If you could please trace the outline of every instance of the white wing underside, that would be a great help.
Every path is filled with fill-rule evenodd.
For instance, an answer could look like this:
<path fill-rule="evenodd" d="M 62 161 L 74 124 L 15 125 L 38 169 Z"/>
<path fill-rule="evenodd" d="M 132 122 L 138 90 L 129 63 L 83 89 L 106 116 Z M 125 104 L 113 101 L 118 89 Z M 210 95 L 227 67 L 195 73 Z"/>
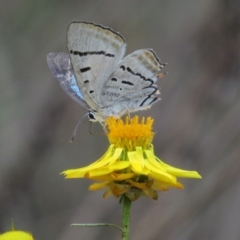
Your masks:
<path fill-rule="evenodd" d="M 77 23 L 74 22 L 69 25 L 67 35 L 67 43 L 71 61 L 76 79 L 85 100 L 92 109 L 97 111 L 104 106 L 101 100 L 101 94 L 105 83 L 116 69 L 120 60 L 123 58 L 125 52 L 126 46 L 124 39 L 119 35 L 107 28 L 89 23 Z"/>
<path fill-rule="evenodd" d="M 91 23 L 79 22 L 74 22 L 69 25 L 67 35 L 67 43 L 72 66 L 77 83 L 83 98 L 89 107 L 97 113 L 100 121 L 111 115 L 120 116 L 128 112 L 132 112 L 149 108 L 159 100 L 159 91 L 156 83 L 160 71 L 163 66 L 153 51 L 149 49 L 144 49 L 136 51 L 129 55 L 123 58 L 125 53 L 126 45 L 125 41 L 121 35 L 108 28 Z"/>
<path fill-rule="evenodd" d="M 111 109 L 111 106 L 105 106 L 103 110 L 110 113 L 106 115 L 110 115 L 120 113 L 132 112 L 145 109 L 150 108 L 153 103 L 158 101 L 160 93 L 156 84 L 154 84 L 158 79 L 157 75 L 162 67 L 159 62 L 152 50 L 142 49 L 144 50 L 139 50 L 125 57 L 120 63 L 117 70 L 113 73 L 109 80 L 105 83 L 102 94 L 102 100 L 107 103 L 114 102 L 114 109 Z"/>

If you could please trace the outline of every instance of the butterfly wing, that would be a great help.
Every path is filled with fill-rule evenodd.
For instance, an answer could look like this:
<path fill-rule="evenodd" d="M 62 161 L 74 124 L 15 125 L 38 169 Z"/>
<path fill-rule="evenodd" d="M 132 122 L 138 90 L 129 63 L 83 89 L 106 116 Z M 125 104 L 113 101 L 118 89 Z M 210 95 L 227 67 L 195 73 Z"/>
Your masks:
<path fill-rule="evenodd" d="M 53 74 L 58 80 L 59 81 L 61 86 L 68 95 L 77 102 L 83 107 L 87 109 L 89 109 L 89 107 L 85 101 L 84 100 L 81 92 L 76 82 L 76 81 L 72 68 L 70 61 L 69 55 L 65 53 L 49 53 L 47 56 L 47 62 L 50 69 Z"/>
<path fill-rule="evenodd" d="M 149 108 L 153 105 L 152 104 L 158 101 L 160 93 L 156 84 L 155 84 L 159 77 L 159 73 L 165 64 L 160 63 L 160 62 L 156 55 L 152 50 L 148 49 L 143 49 L 134 52 L 123 59 L 120 63 L 117 69 L 105 84 L 102 93 L 102 102 L 108 104 L 103 108 L 103 112 L 105 112 L 105 115 L 112 115 L 112 114 L 120 116 L 128 111 L 132 112 Z"/>
<path fill-rule="evenodd" d="M 79 22 L 73 22 L 68 26 L 67 37 L 67 43 L 71 61 L 78 86 L 81 90 L 84 99 L 92 109 L 98 111 L 103 105 L 101 100 L 102 96 L 101 95 L 103 87 L 110 76 L 117 68 L 119 62 L 124 56 L 126 45 L 124 38 L 119 34 L 108 28 L 93 23 Z"/>

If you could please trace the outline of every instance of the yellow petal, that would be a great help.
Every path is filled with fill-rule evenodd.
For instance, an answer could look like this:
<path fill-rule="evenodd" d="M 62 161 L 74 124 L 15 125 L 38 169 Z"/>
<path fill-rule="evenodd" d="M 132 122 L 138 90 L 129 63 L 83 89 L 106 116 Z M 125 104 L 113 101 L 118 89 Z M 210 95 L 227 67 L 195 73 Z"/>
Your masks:
<path fill-rule="evenodd" d="M 146 168 L 145 168 L 140 171 L 136 171 L 136 169 L 134 169 L 132 165 L 129 167 L 131 170 L 131 171 L 137 174 L 148 176 L 148 175 L 150 172 L 150 170 Z"/>
<path fill-rule="evenodd" d="M 105 168 L 101 167 L 103 168 L 93 170 L 88 172 L 83 176 L 86 178 L 90 178 L 103 175 L 106 175 L 112 172 L 109 168 Z"/>
<path fill-rule="evenodd" d="M 109 166 L 108 167 L 109 170 L 114 171 L 125 169 L 125 168 L 129 167 L 130 164 L 129 161 L 116 161 L 115 163 Z"/>
<path fill-rule="evenodd" d="M 143 157 L 140 155 L 139 154 L 139 153 L 135 151 L 130 151 L 132 152 L 128 152 L 128 155 L 129 161 L 134 172 L 141 173 L 143 168 L 142 161 L 143 161 Z"/>
<path fill-rule="evenodd" d="M 183 185 L 182 184 L 178 182 L 174 183 L 165 183 L 157 181 L 154 181 L 152 186 L 151 187 L 156 190 L 158 190 L 165 191 L 169 189 L 169 187 L 175 188 L 184 189 Z"/>
<path fill-rule="evenodd" d="M 112 174 L 113 180 L 123 181 L 121 180 L 124 180 L 129 179 L 137 175 L 135 174 L 137 173 L 118 173 L 120 174 L 116 173 L 112 173 L 111 176 Z"/>
<path fill-rule="evenodd" d="M 104 175 L 91 177 L 91 180 L 104 181 L 112 181 L 115 179 L 112 177 L 112 173 L 110 174 Z"/>
<path fill-rule="evenodd" d="M 77 169 L 75 169 L 67 170 L 61 173 L 65 175 L 65 178 L 83 178 L 85 176 L 85 172 L 83 172 L 82 173 L 81 168 Z"/>
<path fill-rule="evenodd" d="M 126 180 L 128 182 L 133 186 L 140 189 L 147 189 L 148 187 L 147 188 L 146 183 L 142 183 L 136 182 L 130 179 Z"/>
<path fill-rule="evenodd" d="M 90 185 L 88 189 L 91 190 L 98 190 L 103 188 L 107 186 L 106 185 L 110 182 L 106 181 L 105 182 L 99 183 L 94 183 Z"/>
<path fill-rule="evenodd" d="M 150 163 L 149 161 L 145 161 L 145 167 L 150 170 L 150 174 L 149 172 L 148 176 L 154 176 L 154 178 L 160 181 L 169 182 L 174 182 L 175 184 L 176 180 L 176 177 L 164 171 L 161 171 L 163 170 L 157 168 L 151 164 Z"/>
<path fill-rule="evenodd" d="M 71 169 L 63 172 L 61 173 L 65 175 L 65 178 L 78 178 L 91 177 L 96 176 L 105 175 L 114 170 L 106 168 L 103 167 L 109 164 L 112 164 L 118 159 L 121 154 L 122 150 L 121 148 L 115 149 L 112 157 L 113 145 L 111 145 L 108 150 L 106 154 L 101 158 L 92 164 L 88 166 L 76 169 Z"/>
<path fill-rule="evenodd" d="M 85 171 L 86 171 L 94 169 L 99 168 L 108 164 L 111 159 L 110 159 L 113 153 L 114 147 L 114 145 L 110 145 L 106 153 L 99 159 L 93 163 L 87 166 L 82 168 L 84 172 Z"/>
<path fill-rule="evenodd" d="M 109 164 L 111 164 L 117 160 L 121 154 L 122 150 L 121 148 L 117 148 L 117 149 L 114 150 L 113 146 L 114 145 L 111 145 L 105 154 L 105 155 L 95 162 L 94 163 L 82 168 L 82 171 L 87 171 L 96 169 L 101 168 L 108 165 Z M 113 153 L 113 149 L 114 151 Z"/>
<path fill-rule="evenodd" d="M 108 148 L 104 155 L 99 159 L 93 163 L 88 166 L 91 166 L 97 163 L 98 162 L 102 161 L 102 159 L 107 158 L 108 158 L 113 154 L 114 148 L 115 148 L 113 144 L 111 144 Z"/>
<path fill-rule="evenodd" d="M 158 181 L 165 183 L 171 183 L 176 184 L 177 180 L 175 176 L 162 172 L 165 174 L 161 174 L 154 172 L 151 171 L 148 175 L 150 177 Z"/>
<path fill-rule="evenodd" d="M 65 175 L 65 178 L 83 178 L 85 175 L 87 171 L 97 168 L 99 166 L 104 166 L 110 161 L 108 161 L 110 156 L 112 155 L 112 150 L 114 146 L 112 145 L 111 144 L 107 151 L 104 155 L 104 156 L 99 159 L 95 162 L 91 164 L 86 167 L 79 168 L 75 169 L 71 169 L 61 172 L 63 173 L 60 173 Z"/>
<path fill-rule="evenodd" d="M 157 160 L 156 161 L 156 156 L 155 156 L 153 151 L 149 150 L 146 150 L 144 151 L 147 157 L 147 158 L 152 165 L 156 168 L 165 172 L 166 172 L 165 168 L 161 166 Z"/>
<path fill-rule="evenodd" d="M 167 163 L 162 162 L 160 159 L 156 158 L 158 160 L 159 164 L 165 168 L 168 173 L 172 174 L 177 177 L 192 178 L 201 178 L 199 179 L 203 178 L 195 171 L 191 171 L 179 169 L 166 164 Z"/>
<path fill-rule="evenodd" d="M 110 189 L 107 189 L 103 195 L 103 198 L 105 198 L 109 197 L 112 193 Z"/>
<path fill-rule="evenodd" d="M 136 152 L 138 156 L 138 160 L 139 160 L 142 167 L 143 169 L 145 160 L 143 156 L 143 151 L 142 147 L 139 147 L 139 146 L 135 148 L 136 150 Z"/>
<path fill-rule="evenodd" d="M 116 160 L 118 160 L 123 150 L 122 148 L 116 148 L 113 155 L 110 159 L 109 161 L 109 165 L 113 164 Z"/>
<path fill-rule="evenodd" d="M 145 152 L 148 158 L 150 163 L 156 167 L 156 168 L 161 169 L 164 171 L 177 177 L 192 178 L 201 178 L 201 176 L 195 171 L 189 171 L 176 168 L 166 164 L 166 163 L 163 162 L 154 155 L 153 150 L 145 150 Z"/>
<path fill-rule="evenodd" d="M 89 178 L 95 177 L 97 176 L 106 175 L 118 170 L 121 170 L 127 168 L 130 164 L 129 162 L 125 161 L 118 161 L 116 162 L 110 166 L 106 167 L 103 167 L 98 169 L 92 170 L 86 173 L 85 173 L 84 177 Z"/>
<path fill-rule="evenodd" d="M 112 172 L 112 173 L 105 175 L 97 176 L 93 176 L 92 175 L 91 180 L 104 181 L 116 181 L 114 180 L 120 181 L 132 178 L 132 177 L 136 176 L 136 173 L 118 173 Z"/>

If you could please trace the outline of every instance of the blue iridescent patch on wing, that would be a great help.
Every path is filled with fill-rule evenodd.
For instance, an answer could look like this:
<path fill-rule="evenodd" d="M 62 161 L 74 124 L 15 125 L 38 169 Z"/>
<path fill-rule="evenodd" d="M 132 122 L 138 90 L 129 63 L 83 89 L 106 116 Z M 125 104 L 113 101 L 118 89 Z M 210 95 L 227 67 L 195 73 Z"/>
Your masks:
<path fill-rule="evenodd" d="M 77 84 L 75 76 L 73 76 L 70 81 L 70 87 L 77 97 L 83 100 L 83 97 L 79 88 Z"/>
<path fill-rule="evenodd" d="M 83 107 L 87 109 L 89 109 L 89 107 L 85 101 L 84 102 L 83 96 L 77 84 L 76 79 L 73 72 L 70 60 L 69 55 L 65 53 L 49 53 L 47 57 L 47 61 L 50 69 L 59 82 L 61 86 L 64 90 L 69 96 Z"/>

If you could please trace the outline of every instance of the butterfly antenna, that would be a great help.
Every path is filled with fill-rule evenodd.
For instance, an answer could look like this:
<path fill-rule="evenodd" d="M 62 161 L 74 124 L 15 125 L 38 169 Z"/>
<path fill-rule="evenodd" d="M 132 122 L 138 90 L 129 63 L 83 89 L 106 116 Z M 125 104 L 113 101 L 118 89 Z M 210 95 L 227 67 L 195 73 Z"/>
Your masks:
<path fill-rule="evenodd" d="M 71 144 L 73 142 L 76 136 L 79 124 L 82 123 L 83 123 L 87 121 L 87 119 L 85 119 L 88 115 L 90 113 L 85 114 L 80 120 L 79 120 L 74 129 L 71 139 L 69 141 Z"/>
<path fill-rule="evenodd" d="M 92 122 L 90 121 L 89 129 L 89 133 L 92 135 L 94 135 L 91 130 Z"/>

